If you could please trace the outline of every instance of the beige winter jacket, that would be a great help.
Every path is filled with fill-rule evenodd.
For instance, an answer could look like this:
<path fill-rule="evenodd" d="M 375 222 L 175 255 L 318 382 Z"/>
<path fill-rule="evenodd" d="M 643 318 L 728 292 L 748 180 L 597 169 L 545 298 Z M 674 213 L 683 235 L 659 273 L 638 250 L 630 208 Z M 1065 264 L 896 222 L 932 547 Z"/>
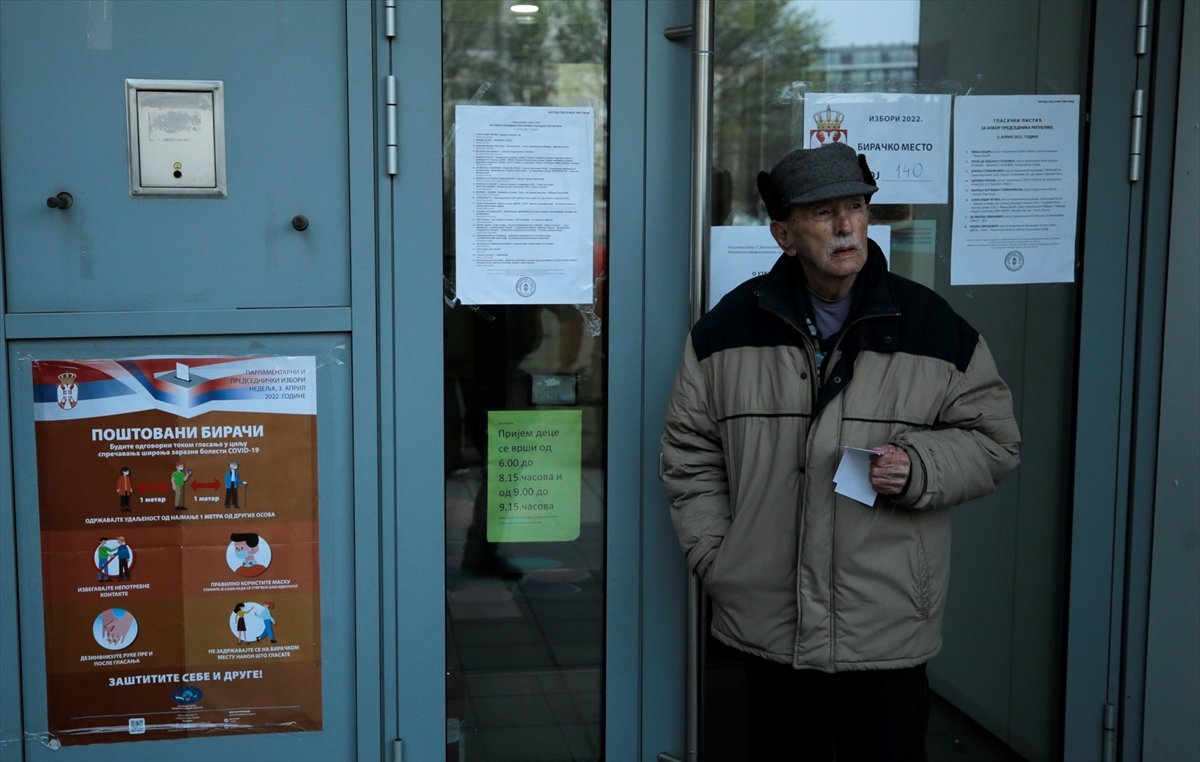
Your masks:
<path fill-rule="evenodd" d="M 817 384 L 816 344 L 808 328 L 809 307 L 800 267 L 794 257 L 782 256 L 770 273 L 736 288 L 695 326 L 687 341 L 668 408 L 663 444 L 664 479 L 674 522 L 691 571 L 699 576 L 712 600 L 712 634 L 730 646 L 778 662 L 828 671 L 910 667 L 927 661 L 938 652 L 950 561 L 950 507 L 987 493 L 1018 463 L 1019 439 L 1008 388 L 1000 378 L 985 341 L 933 291 L 887 272 L 882 254 L 872 242 L 867 265 L 857 279 L 852 312 L 825 366 L 825 383 Z M 905 492 L 869 507 L 834 493 L 833 477 L 844 446 L 866 448 L 886 443 L 902 445 L 913 463 Z"/>

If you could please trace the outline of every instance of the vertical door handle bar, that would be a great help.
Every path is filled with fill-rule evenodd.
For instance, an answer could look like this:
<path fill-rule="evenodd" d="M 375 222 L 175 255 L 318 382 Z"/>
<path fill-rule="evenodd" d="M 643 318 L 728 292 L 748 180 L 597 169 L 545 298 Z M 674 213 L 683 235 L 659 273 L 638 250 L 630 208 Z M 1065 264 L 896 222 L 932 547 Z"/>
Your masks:
<path fill-rule="evenodd" d="M 690 233 L 691 279 L 690 301 L 692 325 L 706 312 L 711 211 L 713 55 L 713 20 L 714 0 L 694 0 L 695 32 L 693 36 L 691 156 Z"/>
<path fill-rule="evenodd" d="M 692 163 L 690 204 L 691 324 L 695 323 L 705 312 L 708 280 L 711 213 L 713 71 L 714 15 L 714 0 L 694 0 L 693 20 L 692 103 Z M 689 573 L 687 610 L 686 721 L 686 762 L 698 762 L 700 755 L 701 686 L 703 655 L 703 593 L 699 579 Z"/>

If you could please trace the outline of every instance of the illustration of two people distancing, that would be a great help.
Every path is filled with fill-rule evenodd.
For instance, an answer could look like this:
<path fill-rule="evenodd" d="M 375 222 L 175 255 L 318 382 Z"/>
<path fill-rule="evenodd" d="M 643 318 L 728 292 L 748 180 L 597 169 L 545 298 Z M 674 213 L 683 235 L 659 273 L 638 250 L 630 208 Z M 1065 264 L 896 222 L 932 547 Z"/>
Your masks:
<path fill-rule="evenodd" d="M 249 485 L 249 481 L 242 478 L 239 472 L 240 466 L 239 461 L 230 461 L 223 477 L 223 483 L 225 491 L 224 504 L 226 508 L 241 509 L 245 492 L 244 488 Z M 193 471 L 181 461 L 176 463 L 169 477 L 169 483 L 174 494 L 174 506 L 176 510 L 187 511 L 186 487 L 192 479 Z M 120 511 L 131 511 L 131 497 L 136 491 L 130 467 L 122 467 L 116 482 L 116 493 L 119 499 Z"/>

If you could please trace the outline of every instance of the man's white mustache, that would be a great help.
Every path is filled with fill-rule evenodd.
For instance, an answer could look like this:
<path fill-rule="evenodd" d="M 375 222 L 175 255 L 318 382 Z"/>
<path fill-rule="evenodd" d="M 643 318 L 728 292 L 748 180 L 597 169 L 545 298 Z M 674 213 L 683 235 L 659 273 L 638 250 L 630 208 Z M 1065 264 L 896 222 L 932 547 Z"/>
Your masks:
<path fill-rule="evenodd" d="M 827 253 L 831 255 L 841 249 L 852 248 L 860 250 L 863 248 L 861 243 L 857 237 L 849 236 L 850 237 L 837 238 L 833 239 L 828 246 Z"/>

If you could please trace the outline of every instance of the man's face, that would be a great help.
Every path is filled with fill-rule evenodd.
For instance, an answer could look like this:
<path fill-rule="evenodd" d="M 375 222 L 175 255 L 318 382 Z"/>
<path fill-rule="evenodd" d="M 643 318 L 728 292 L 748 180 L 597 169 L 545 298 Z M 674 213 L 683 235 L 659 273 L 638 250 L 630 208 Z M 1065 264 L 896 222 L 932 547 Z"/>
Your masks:
<path fill-rule="evenodd" d="M 799 259 L 811 288 L 824 298 L 834 298 L 848 291 L 853 279 L 865 264 L 867 249 L 868 205 L 862 195 L 827 200 L 813 204 L 791 207 L 787 220 L 771 222 L 772 233 L 784 252 Z"/>

